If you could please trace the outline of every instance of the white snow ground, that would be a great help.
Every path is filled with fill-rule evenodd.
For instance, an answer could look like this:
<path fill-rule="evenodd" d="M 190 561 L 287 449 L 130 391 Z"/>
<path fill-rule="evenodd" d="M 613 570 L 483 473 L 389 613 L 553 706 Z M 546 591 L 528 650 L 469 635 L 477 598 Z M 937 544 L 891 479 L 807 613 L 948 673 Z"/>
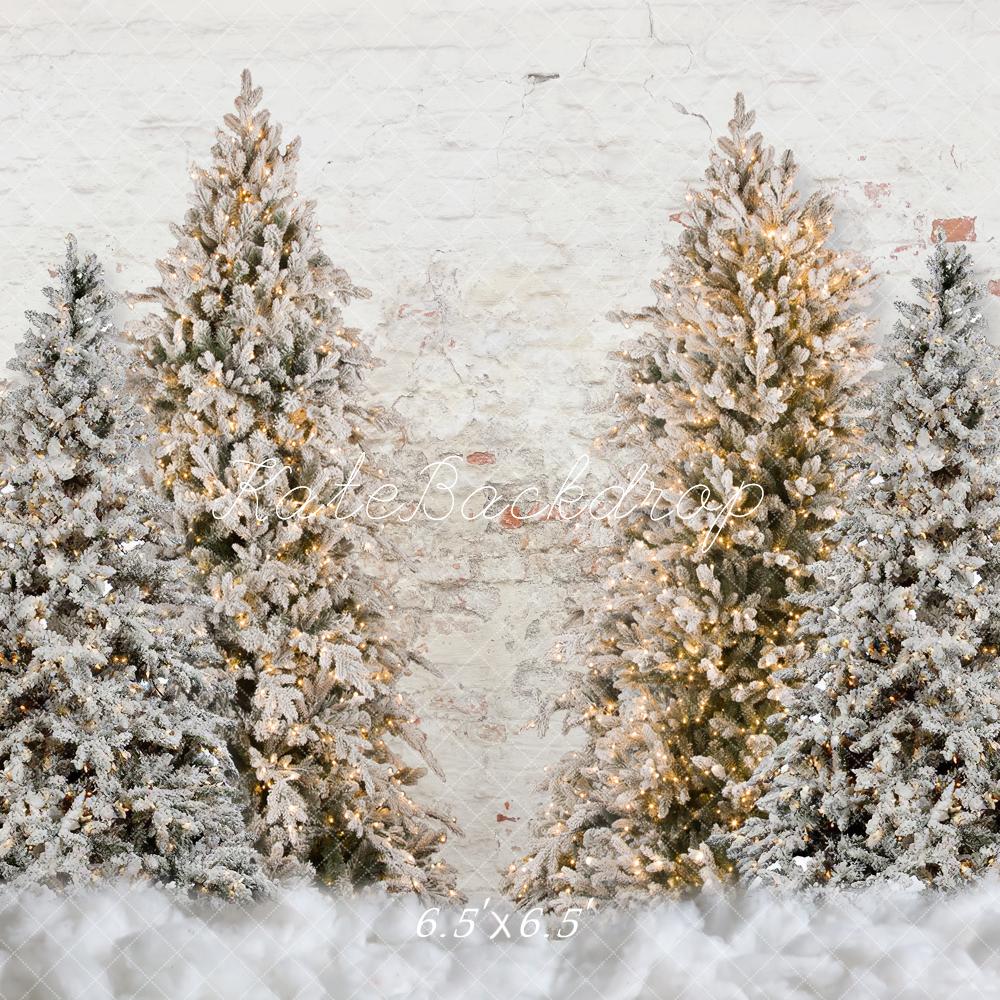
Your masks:
<path fill-rule="evenodd" d="M 103 1000 L 109 998 L 240 1000 L 407 997 L 416 1000 L 503 1000 L 675 998 L 686 1000 L 916 1000 L 976 1000 L 1000 997 L 1000 885 L 993 882 L 951 897 L 882 891 L 815 904 L 754 893 L 739 896 L 709 893 L 638 915 L 591 915 L 567 941 L 547 940 L 544 929 L 527 938 L 517 933 L 524 915 L 515 913 L 506 923 L 514 938 L 489 940 L 501 918 L 479 909 L 472 932 L 456 910 L 438 918 L 431 939 L 420 939 L 416 925 L 424 909 L 413 900 L 390 900 L 375 894 L 351 901 L 336 900 L 316 889 L 295 889 L 254 908 L 227 907 L 195 913 L 152 889 L 101 890 L 66 899 L 44 892 L 0 897 L 0 996 L 5 1000 Z"/>

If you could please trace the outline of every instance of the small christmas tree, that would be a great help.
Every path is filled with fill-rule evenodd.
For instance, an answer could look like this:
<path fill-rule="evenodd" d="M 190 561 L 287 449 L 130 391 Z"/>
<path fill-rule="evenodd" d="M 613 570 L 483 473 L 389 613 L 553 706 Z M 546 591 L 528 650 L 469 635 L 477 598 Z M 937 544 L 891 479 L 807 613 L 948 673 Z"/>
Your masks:
<path fill-rule="evenodd" d="M 85 884 L 114 876 L 132 876 L 244 898 L 266 885 L 244 825 L 235 770 L 225 745 L 224 720 L 203 707 L 214 696 L 210 646 L 182 572 L 188 566 L 160 555 L 162 504 L 140 484 L 136 457 L 143 431 L 136 407 L 124 392 L 123 361 L 115 346 L 109 294 L 94 256 L 80 260 L 72 238 L 55 289 L 46 289 L 52 314 L 28 313 L 31 328 L 10 366 L 24 377 L 2 400 L 3 453 L 0 457 L 0 825 L 0 879 L 17 884 Z"/>
<path fill-rule="evenodd" d="M 762 815 L 749 819 L 730 840 L 741 873 L 777 883 L 811 885 L 912 878 L 952 888 L 995 863 L 1000 845 L 1000 551 L 1000 468 L 996 462 L 1000 427 L 996 352 L 982 338 L 978 294 L 965 248 L 939 246 L 930 258 L 930 280 L 915 280 L 920 302 L 898 305 L 901 316 L 885 346 L 886 360 L 899 368 L 875 393 L 870 416 L 871 463 L 837 531 L 839 543 L 819 573 L 825 587 L 809 597 L 800 630 L 812 654 L 791 671 L 794 684 L 788 700 L 788 736 L 762 764 L 750 785 L 767 789 L 757 804 Z"/>
<path fill-rule="evenodd" d="M 533 854 L 508 869 L 507 889 L 526 904 L 586 905 L 591 898 L 626 900 L 699 885 L 717 863 L 704 844 L 716 828 L 739 826 L 753 801 L 736 790 L 774 743 L 774 671 L 784 665 L 796 616 L 789 595 L 811 585 L 807 568 L 820 554 L 822 532 L 837 518 L 844 489 L 841 459 L 851 435 L 844 412 L 849 386 L 857 378 L 864 323 L 851 309 L 865 276 L 828 247 L 832 204 L 822 196 L 797 201 L 792 154 L 777 157 L 752 128 L 754 118 L 738 95 L 729 131 L 712 154 L 704 188 L 693 194 L 684 230 L 664 276 L 653 283 L 658 303 L 635 318 L 651 322 L 651 333 L 630 352 L 622 404 L 625 433 L 660 490 L 682 503 L 684 518 L 664 518 L 665 509 L 638 511 L 622 538 L 622 557 L 607 577 L 608 591 L 586 673 L 561 705 L 587 734 L 585 748 L 568 756 L 550 775 L 551 806 L 537 824 Z M 699 508 L 733 503 L 730 517 Z"/>
<path fill-rule="evenodd" d="M 148 367 L 150 397 L 161 435 L 155 445 L 160 485 L 173 504 L 187 550 L 214 604 L 209 625 L 237 684 L 240 731 L 233 750 L 252 795 L 252 830 L 277 871 L 310 866 L 326 881 L 349 886 L 381 881 L 389 890 L 454 897 L 452 870 L 437 855 L 453 820 L 412 800 L 408 790 L 424 772 L 400 756 L 405 743 L 428 761 L 423 733 L 397 684 L 413 659 L 392 627 L 392 597 L 367 568 L 387 556 L 363 508 L 373 474 L 361 437 L 374 416 L 360 399 L 360 376 L 371 360 L 355 329 L 345 328 L 340 306 L 363 294 L 321 251 L 311 203 L 300 200 L 294 186 L 299 140 L 284 146 L 245 70 L 236 108 L 217 135 L 211 167 L 195 171 L 196 193 L 169 259 L 158 264 L 162 281 L 143 298 L 160 306 L 137 331 Z"/>

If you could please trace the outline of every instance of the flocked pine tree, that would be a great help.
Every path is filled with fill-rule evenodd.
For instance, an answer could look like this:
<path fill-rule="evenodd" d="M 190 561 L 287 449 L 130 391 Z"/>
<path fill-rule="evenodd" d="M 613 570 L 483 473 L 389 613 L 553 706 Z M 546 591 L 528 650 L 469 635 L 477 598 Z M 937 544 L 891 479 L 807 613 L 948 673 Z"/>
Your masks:
<path fill-rule="evenodd" d="M 760 811 L 729 840 L 742 874 L 781 884 L 816 885 L 913 878 L 949 888 L 995 864 L 1000 843 L 1000 552 L 1000 467 L 997 463 L 1000 417 L 996 353 L 982 337 L 978 294 L 965 248 L 939 246 L 930 259 L 930 280 L 916 280 L 920 301 L 898 306 L 901 316 L 885 346 L 886 361 L 899 367 L 874 393 L 870 417 L 871 460 L 836 534 L 838 545 L 822 567 L 823 588 L 807 597 L 800 633 L 813 652 L 791 668 L 786 738 L 761 765 L 751 783 L 766 790 L 757 803 Z"/>
<path fill-rule="evenodd" d="M 188 562 L 163 558 L 163 504 L 139 481 L 137 455 L 143 433 L 140 409 L 124 393 L 124 363 L 113 341 L 111 299 L 94 256 L 80 260 L 72 238 L 55 288 L 46 289 L 52 313 L 28 313 L 31 326 L 11 365 L 23 378 L 2 398 L 0 476 L 0 839 L 0 878 L 15 884 L 86 884 L 116 875 L 247 898 L 267 883 L 244 825 L 237 773 L 225 745 L 224 720 L 207 709 L 226 673 L 215 669 L 197 601 L 185 584 Z"/>
<path fill-rule="evenodd" d="M 820 552 L 822 532 L 838 515 L 843 493 L 842 455 L 852 435 L 844 411 L 849 386 L 857 377 L 864 323 L 851 309 L 865 275 L 828 247 L 832 207 L 825 197 L 797 200 L 792 154 L 777 157 L 752 128 L 754 118 L 738 95 L 728 133 L 713 151 L 703 189 L 692 194 L 684 233 L 670 255 L 666 274 L 653 283 L 658 302 L 636 318 L 652 324 L 647 336 L 628 353 L 622 426 L 659 489 L 683 502 L 684 520 L 647 508 L 627 525 L 621 561 L 610 572 L 597 632 L 580 684 L 561 703 L 569 724 L 584 727 L 585 747 L 566 756 L 549 777 L 550 805 L 536 824 L 532 854 L 508 868 L 507 889 L 522 902 L 585 906 L 587 900 L 640 898 L 699 884 L 717 859 L 702 847 L 716 827 L 739 826 L 752 802 L 734 791 L 773 744 L 773 673 L 785 663 L 796 615 L 788 595 L 810 585 L 807 568 Z M 738 499 L 730 519 L 698 509 Z M 713 519 L 721 529 L 710 547 Z"/>
<path fill-rule="evenodd" d="M 360 376 L 371 360 L 355 329 L 345 328 L 340 306 L 365 293 L 331 262 L 320 247 L 312 203 L 300 200 L 294 186 L 299 140 L 281 147 L 281 130 L 259 106 L 261 94 L 244 70 L 241 94 L 217 135 L 210 167 L 195 171 L 195 195 L 169 259 L 158 263 L 162 282 L 144 297 L 160 306 L 137 330 L 151 377 L 149 391 L 161 435 L 155 449 L 162 488 L 173 501 L 189 554 L 215 604 L 209 623 L 237 682 L 241 733 L 233 752 L 248 778 L 253 804 L 252 828 L 277 870 L 309 865 L 325 880 L 347 886 L 379 881 L 390 890 L 454 896 L 452 871 L 437 855 L 452 819 L 413 800 L 408 790 L 425 771 L 402 757 L 405 744 L 430 761 L 413 711 L 397 686 L 413 659 L 393 627 L 392 598 L 366 568 L 382 555 L 381 540 L 355 498 L 367 494 L 373 473 L 366 463 L 351 480 L 357 460 L 368 461 L 361 438 L 373 415 L 360 398 Z"/>

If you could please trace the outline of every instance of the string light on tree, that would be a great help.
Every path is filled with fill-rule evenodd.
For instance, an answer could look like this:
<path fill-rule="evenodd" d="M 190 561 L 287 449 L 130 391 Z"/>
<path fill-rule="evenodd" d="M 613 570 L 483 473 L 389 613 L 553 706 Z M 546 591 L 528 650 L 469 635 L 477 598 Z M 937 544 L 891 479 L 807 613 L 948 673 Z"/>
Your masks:
<path fill-rule="evenodd" d="M 965 248 L 940 245 L 929 259 L 929 278 L 914 281 L 920 301 L 897 305 L 901 316 L 883 350 L 892 374 L 869 399 L 867 463 L 820 574 L 826 586 L 806 600 L 800 635 L 813 653 L 788 671 L 788 735 L 762 763 L 747 787 L 759 793 L 759 811 L 727 840 L 743 874 L 763 881 L 801 886 L 899 880 L 953 887 L 995 865 L 1000 839 L 996 790 L 1000 782 L 1000 580 L 996 533 L 1000 518 L 1000 471 L 995 453 L 1000 427 L 996 372 L 1000 359 L 981 333 L 980 292 Z"/>
<path fill-rule="evenodd" d="M 362 399 L 361 374 L 372 362 L 356 331 L 345 327 L 340 307 L 366 294 L 326 257 L 317 238 L 313 204 L 299 200 L 294 181 L 300 142 L 281 145 L 281 130 L 260 107 L 261 93 L 245 70 L 236 107 L 217 136 L 211 169 L 196 171 L 194 196 L 171 256 L 158 264 L 162 283 L 142 297 L 158 307 L 134 332 L 142 347 L 157 424 L 167 428 L 156 445 L 160 488 L 175 506 L 189 555 L 214 603 L 209 621 L 223 658 L 236 673 L 238 728 L 234 751 L 252 796 L 252 830 L 276 872 L 307 870 L 342 886 L 379 882 L 389 890 L 454 897 L 454 873 L 437 859 L 445 830 L 456 828 L 453 819 L 432 806 L 418 805 L 404 793 L 425 771 L 406 760 L 406 747 L 433 766 L 413 711 L 397 687 L 414 660 L 389 619 L 382 545 L 371 523 L 336 516 L 335 507 L 318 501 L 347 481 L 357 458 L 366 460 L 362 437 L 374 418 Z M 287 498 L 317 497 L 307 510 L 288 517 Z"/>
<path fill-rule="evenodd" d="M 647 336 L 627 349 L 620 395 L 624 415 L 619 436 L 669 496 L 703 484 L 715 501 L 733 496 L 742 484 L 758 483 L 764 500 L 751 516 L 731 519 L 707 552 L 703 540 L 711 514 L 701 513 L 684 522 L 652 518 L 640 511 L 623 532 L 620 554 L 608 571 L 609 598 L 597 614 L 600 634 L 586 671 L 559 704 L 586 733 L 585 749 L 568 755 L 549 777 L 550 805 L 536 825 L 532 852 L 509 869 L 506 886 L 525 905 L 585 906 L 590 898 L 622 901 L 678 891 L 731 873 L 732 865 L 705 844 L 716 829 L 737 827 L 752 807 L 752 798 L 738 789 L 774 743 L 775 674 L 792 655 L 790 596 L 814 585 L 808 570 L 845 494 L 842 458 L 853 438 L 844 407 L 864 356 L 864 322 L 852 307 L 867 275 L 828 247 L 832 206 L 824 196 L 798 200 L 792 154 L 777 155 L 752 128 L 754 118 L 738 95 L 729 130 L 712 153 L 703 188 L 690 194 L 685 229 L 662 277 L 653 282 L 657 304 L 624 321 L 648 323 Z"/>

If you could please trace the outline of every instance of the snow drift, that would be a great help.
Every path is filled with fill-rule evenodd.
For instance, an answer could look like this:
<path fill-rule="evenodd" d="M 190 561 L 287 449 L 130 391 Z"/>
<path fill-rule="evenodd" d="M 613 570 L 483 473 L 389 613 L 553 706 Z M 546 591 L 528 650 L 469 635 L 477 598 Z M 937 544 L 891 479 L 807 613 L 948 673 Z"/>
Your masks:
<path fill-rule="evenodd" d="M 566 940 L 550 940 L 554 925 L 522 938 L 522 913 L 508 919 L 509 941 L 495 932 L 504 911 L 482 908 L 462 923 L 460 910 L 434 916 L 433 934 L 420 938 L 416 927 L 425 909 L 416 902 L 371 894 L 345 901 L 311 888 L 289 890 L 270 901 L 249 907 L 184 905 L 153 889 L 99 889 L 64 898 L 42 891 L 0 897 L 0 996 L 5 1000 L 101 1000 L 107 998 L 242 1000 L 410 997 L 420 1000 L 499 998 L 515 1000 L 664 997 L 697 1000 L 775 1000 L 805 997 L 895 1000 L 1000 997 L 1000 885 L 992 881 L 958 895 L 870 891 L 811 904 L 805 897 L 710 893 L 638 914 L 583 914 L 578 932 Z"/>

